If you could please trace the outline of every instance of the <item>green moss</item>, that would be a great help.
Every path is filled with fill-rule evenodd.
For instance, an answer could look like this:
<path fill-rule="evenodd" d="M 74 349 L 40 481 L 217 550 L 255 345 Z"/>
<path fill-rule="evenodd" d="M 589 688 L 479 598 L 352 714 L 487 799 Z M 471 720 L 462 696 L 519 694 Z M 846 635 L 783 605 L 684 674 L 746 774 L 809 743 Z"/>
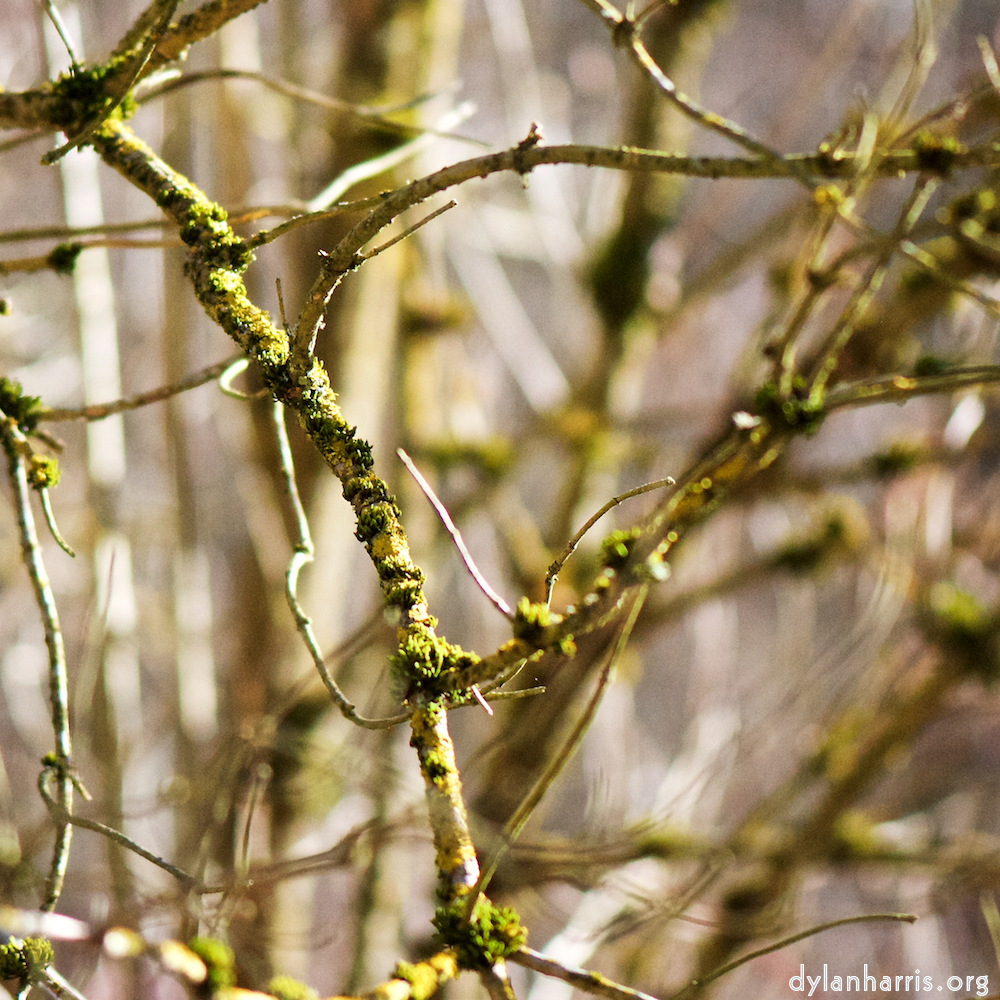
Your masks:
<path fill-rule="evenodd" d="M 54 248 L 47 257 L 48 264 L 56 273 L 64 275 L 73 275 L 77 259 L 84 248 L 83 244 L 78 242 L 62 243 Z"/>
<path fill-rule="evenodd" d="M 310 987 L 288 976 L 280 975 L 272 978 L 268 984 L 267 991 L 279 1000 L 318 1000 L 318 993 Z"/>
<path fill-rule="evenodd" d="M 467 920 L 464 915 L 466 900 L 461 896 L 456 902 L 438 908 L 432 921 L 437 931 L 435 938 L 437 943 L 455 950 L 459 967 L 468 970 L 483 970 L 492 968 L 496 963 L 519 949 L 527 939 L 527 931 L 520 923 L 519 915 L 511 908 L 495 906 L 483 896 L 475 904 L 471 918 Z"/>
<path fill-rule="evenodd" d="M 32 454 L 28 461 L 28 480 L 35 489 L 40 489 L 54 487 L 59 482 L 61 471 L 58 460 L 54 457 Z"/>
<path fill-rule="evenodd" d="M 512 630 L 515 638 L 524 640 L 538 649 L 547 649 L 565 656 L 572 656 L 577 652 L 572 635 L 553 635 L 547 634 L 563 622 L 563 616 L 551 611 L 547 605 L 541 603 L 533 604 L 526 597 L 522 597 L 516 606 Z"/>
<path fill-rule="evenodd" d="M 355 534 L 356 539 L 369 546 L 375 537 L 389 529 L 393 522 L 392 511 L 388 503 L 382 502 L 365 507 L 359 512 Z"/>
<path fill-rule="evenodd" d="M 801 376 L 795 376 L 791 394 L 786 396 L 782 394 L 777 384 L 769 381 L 759 389 L 755 397 L 756 414 L 777 425 L 782 425 L 809 434 L 815 433 L 821 425 L 824 415 L 821 405 L 808 400 L 806 382 Z"/>
<path fill-rule="evenodd" d="M 13 940 L 0 946 L 0 979 L 17 979 L 25 986 L 39 980 L 53 960 L 53 951 L 49 940 L 37 937 L 27 937 L 19 945 Z"/>
<path fill-rule="evenodd" d="M 636 527 L 626 530 L 615 530 L 601 542 L 602 564 L 607 567 L 620 570 L 627 562 L 632 546 L 641 533 L 641 528 Z"/>
<path fill-rule="evenodd" d="M 234 954 L 229 946 L 214 938 L 196 937 L 189 942 L 189 948 L 206 964 L 207 974 L 205 985 L 211 994 L 233 986 L 236 980 Z"/>
<path fill-rule="evenodd" d="M 420 690 L 432 696 L 445 692 L 438 691 L 435 682 L 447 673 L 468 669 L 480 662 L 480 657 L 446 641 L 428 629 L 417 628 L 410 630 L 389 662 L 396 692 L 410 697 Z"/>
<path fill-rule="evenodd" d="M 0 410 L 9 417 L 13 418 L 22 432 L 26 434 L 32 433 L 36 428 L 44 408 L 40 398 L 24 394 L 21 384 L 5 377 L 0 377 Z"/>
<path fill-rule="evenodd" d="M 944 175 L 949 173 L 954 164 L 956 158 L 965 148 L 957 139 L 921 129 L 915 136 L 911 147 L 916 155 L 921 170 Z"/>
<path fill-rule="evenodd" d="M 932 638 L 959 658 L 969 673 L 990 684 L 1000 679 L 1000 623 L 996 614 L 988 611 L 970 594 L 947 582 L 938 582 L 930 590 L 926 623 Z"/>
<path fill-rule="evenodd" d="M 927 458 L 926 450 L 919 445 L 902 442 L 895 442 L 887 450 L 873 455 L 869 461 L 876 475 L 882 478 L 888 478 L 914 468 Z"/>
<path fill-rule="evenodd" d="M 110 82 L 130 57 L 131 53 L 127 53 L 87 69 L 79 66 L 61 75 L 51 86 L 51 91 L 57 100 L 53 112 L 54 124 L 72 129 L 86 122 L 101 119 L 125 120 L 133 115 L 136 105 L 129 94 L 115 106 L 114 99 L 108 92 L 114 86 L 108 86 Z"/>

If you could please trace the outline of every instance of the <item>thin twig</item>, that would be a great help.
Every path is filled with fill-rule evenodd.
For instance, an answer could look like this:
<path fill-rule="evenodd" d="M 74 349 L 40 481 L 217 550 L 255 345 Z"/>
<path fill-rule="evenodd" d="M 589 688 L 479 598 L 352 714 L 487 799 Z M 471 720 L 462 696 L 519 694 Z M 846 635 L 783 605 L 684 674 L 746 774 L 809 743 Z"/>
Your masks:
<path fill-rule="evenodd" d="M 513 614 L 509 605 L 491 586 L 479 570 L 456 525 L 430 485 L 405 451 L 399 447 L 397 454 L 434 508 L 457 548 L 466 568 L 480 589 L 496 608 L 509 620 L 513 620 Z"/>
<path fill-rule="evenodd" d="M 425 94 L 404 103 L 381 107 L 356 105 L 280 79 L 275 79 L 256 71 L 241 69 L 216 68 L 212 70 L 186 73 L 151 87 L 137 99 L 137 103 L 142 104 L 161 97 L 174 90 L 204 81 L 234 79 L 253 81 L 281 95 L 326 109 L 346 114 L 386 131 L 393 131 L 409 136 L 428 135 L 485 147 L 483 141 L 448 131 L 441 131 L 394 120 L 387 115 L 414 108 L 444 94 L 446 90 Z"/>
<path fill-rule="evenodd" d="M 432 130 L 421 134 L 379 156 L 371 158 L 346 169 L 308 203 L 309 211 L 326 209 L 351 188 L 363 180 L 382 174 L 412 157 L 438 135 L 459 125 L 473 115 L 474 107 L 470 102 L 464 102 L 441 117 Z"/>
<path fill-rule="evenodd" d="M 51 0 L 43 0 L 46 13 L 58 34 L 69 56 L 73 70 L 76 71 L 80 65 L 80 61 L 70 38 L 64 21 L 58 9 Z"/>
<path fill-rule="evenodd" d="M 613 498 L 601 507 L 579 530 L 570 540 L 566 547 L 556 560 L 549 566 L 545 580 L 546 592 L 546 605 L 550 602 L 553 588 L 559 573 L 586 533 L 602 516 L 625 500 L 657 489 L 676 484 L 675 478 L 669 476 L 662 479 L 654 481 L 628 491 Z"/>
<path fill-rule="evenodd" d="M 913 228 L 939 183 L 938 179 L 925 174 L 919 177 L 904 205 L 895 228 L 894 237 L 883 252 L 877 256 L 862 279 L 852 292 L 837 322 L 827 336 L 818 353 L 809 388 L 809 401 L 814 404 L 821 404 L 827 382 L 833 374 L 837 360 L 855 332 L 856 326 L 879 290 L 899 243 Z"/>
<path fill-rule="evenodd" d="M 71 557 L 75 557 L 75 552 L 62 536 L 57 526 L 51 504 L 50 492 L 47 487 L 41 487 L 37 490 L 46 523 L 53 538 L 62 550 Z"/>
<path fill-rule="evenodd" d="M 942 373 L 931 375 L 909 375 L 899 374 L 883 379 L 839 385 L 828 391 L 825 397 L 823 409 L 827 412 L 846 407 L 904 401 L 922 395 L 956 392 L 964 388 L 1000 382 L 1000 365 L 986 365 L 951 369 Z"/>
<path fill-rule="evenodd" d="M 51 758 L 57 777 L 57 803 L 66 814 L 72 813 L 73 786 L 71 775 L 71 744 L 67 668 L 65 651 L 57 607 L 45 566 L 32 512 L 25 456 L 30 453 L 30 446 L 14 420 L 0 411 L 0 428 L 8 458 L 8 473 L 15 500 L 23 561 L 29 575 L 43 627 L 48 656 L 50 705 L 55 751 Z M 61 893 L 69 859 L 71 828 L 68 822 L 57 820 L 53 856 L 46 882 L 41 910 L 53 911 Z"/>
<path fill-rule="evenodd" d="M 361 255 L 363 260 L 368 260 L 411 235 L 425 225 L 459 204 L 455 200 L 451 200 L 398 235 L 368 252 Z"/>
<path fill-rule="evenodd" d="M 559 963 L 526 946 L 522 947 L 508 957 L 510 961 L 544 975 L 559 979 L 586 993 L 607 998 L 607 1000 L 658 1000 L 649 994 L 617 984 L 600 974 Z"/>
<path fill-rule="evenodd" d="M 389 728 L 409 720 L 409 713 L 380 719 L 372 719 L 361 716 L 339 688 L 327 667 L 313 631 L 311 621 L 302 608 L 297 596 L 297 580 L 302 568 L 312 562 L 314 550 L 307 518 L 297 488 L 291 450 L 284 421 L 284 406 L 276 401 L 271 409 L 279 451 L 283 481 L 294 513 L 297 537 L 294 550 L 286 572 L 286 597 L 298 630 L 325 686 L 345 718 L 363 728 L 376 729 Z"/>
<path fill-rule="evenodd" d="M 88 998 L 69 983 L 58 971 L 51 967 L 45 970 L 42 981 L 58 996 L 65 996 L 71 998 L 71 1000 L 88 1000 Z"/>
<path fill-rule="evenodd" d="M 918 919 L 915 915 L 899 913 L 880 913 L 860 915 L 829 921 L 782 939 L 777 942 L 746 954 L 720 967 L 701 979 L 692 981 L 669 999 L 676 1000 L 689 990 L 701 988 L 751 960 L 775 952 L 807 938 L 834 928 L 852 924 L 885 921 L 913 923 Z"/>
<path fill-rule="evenodd" d="M 175 383 L 157 388 L 128 398 L 102 404 L 94 404 L 75 409 L 52 408 L 40 410 L 40 419 L 53 422 L 79 420 L 100 420 L 112 415 L 162 401 L 221 377 L 225 372 L 244 356 L 243 352 L 186 377 Z"/>
<path fill-rule="evenodd" d="M 198 881 L 183 870 L 145 849 L 121 832 L 102 823 L 69 813 L 49 793 L 46 786 L 46 778 L 56 772 L 56 767 L 49 767 L 41 772 L 38 785 L 40 793 L 50 813 L 61 822 L 98 833 L 120 845 L 168 873 L 188 888 L 194 886 Z"/>
<path fill-rule="evenodd" d="M 517 1000 L 515 995 L 506 970 L 505 962 L 501 960 L 490 968 L 480 973 L 480 980 L 491 1000 Z"/>

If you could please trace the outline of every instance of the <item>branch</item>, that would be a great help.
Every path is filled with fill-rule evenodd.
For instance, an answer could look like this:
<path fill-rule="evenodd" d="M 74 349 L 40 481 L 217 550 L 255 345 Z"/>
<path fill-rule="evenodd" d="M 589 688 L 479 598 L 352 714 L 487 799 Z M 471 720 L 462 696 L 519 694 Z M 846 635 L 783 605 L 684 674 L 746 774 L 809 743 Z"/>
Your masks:
<path fill-rule="evenodd" d="M 71 740 L 69 720 L 69 699 L 66 658 L 58 611 L 44 563 L 31 507 L 26 458 L 31 455 L 30 447 L 16 420 L 0 411 L 0 432 L 8 460 L 8 474 L 15 500 L 23 560 L 31 582 L 43 627 L 49 664 L 49 695 L 55 750 L 48 761 L 57 774 L 57 801 L 61 810 L 67 814 L 72 811 L 73 785 L 71 774 Z M 54 910 L 61 893 L 68 864 L 71 839 L 71 825 L 63 820 L 56 822 L 55 844 L 41 909 L 47 911 Z"/>
<path fill-rule="evenodd" d="M 544 975 L 559 979 L 584 992 L 612 1000 L 658 1000 L 649 994 L 617 984 L 598 973 L 588 971 L 559 963 L 526 946 L 509 956 L 510 961 Z"/>
<path fill-rule="evenodd" d="M 93 421 L 162 401 L 221 377 L 234 363 L 246 357 L 241 353 L 186 377 L 173 384 L 161 387 L 123 399 L 103 404 L 93 404 L 74 409 L 54 408 L 44 408 L 39 411 L 39 419 L 56 422 L 79 420 Z"/>

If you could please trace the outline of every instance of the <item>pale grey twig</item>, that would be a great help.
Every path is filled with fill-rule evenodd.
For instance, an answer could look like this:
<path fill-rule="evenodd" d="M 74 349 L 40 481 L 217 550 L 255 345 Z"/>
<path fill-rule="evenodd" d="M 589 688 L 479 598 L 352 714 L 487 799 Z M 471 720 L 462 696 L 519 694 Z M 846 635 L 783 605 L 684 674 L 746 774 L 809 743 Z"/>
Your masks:
<path fill-rule="evenodd" d="M 307 519 L 296 484 L 293 461 L 284 420 L 284 406 L 276 401 L 271 408 L 279 451 L 283 481 L 294 513 L 297 537 L 294 550 L 286 572 L 286 598 L 299 632 L 325 686 L 345 718 L 363 728 L 376 729 L 389 728 L 409 720 L 409 713 L 380 719 L 372 719 L 359 715 L 355 706 L 342 692 L 327 667 L 313 631 L 311 620 L 304 611 L 297 597 L 297 582 L 300 570 L 314 559 L 314 549 Z"/>
<path fill-rule="evenodd" d="M 491 586 L 479 570 L 460 533 L 446 509 L 436 495 L 433 489 L 408 455 L 402 448 L 397 448 L 397 454 L 429 501 L 453 540 L 466 568 L 480 589 L 495 607 L 510 621 L 513 616 L 510 606 Z"/>
<path fill-rule="evenodd" d="M 64 45 L 69 56 L 74 72 L 80 65 L 80 61 L 71 40 L 64 21 L 56 5 L 50 0 L 44 0 L 45 11 Z"/>
<path fill-rule="evenodd" d="M 30 446 L 14 419 L 0 411 L 0 431 L 5 439 L 4 444 L 8 459 L 8 474 L 14 494 L 23 560 L 29 575 L 42 622 L 48 655 L 50 708 L 56 753 L 51 756 L 52 766 L 58 773 L 57 798 L 60 807 L 67 815 L 72 811 L 73 783 L 70 773 L 71 747 L 67 669 L 65 651 L 57 607 L 43 559 L 30 502 L 30 488 L 25 461 L 30 452 Z M 68 822 L 56 821 L 56 834 L 52 860 L 46 881 L 43 901 L 40 908 L 45 911 L 53 911 L 60 896 L 68 864 L 72 830 Z"/>
<path fill-rule="evenodd" d="M 63 551 L 71 557 L 75 557 L 75 552 L 62 536 L 57 526 L 52 508 L 49 488 L 44 486 L 37 489 L 45 520 L 50 532 L 56 542 Z"/>
<path fill-rule="evenodd" d="M 102 823 L 69 813 L 49 793 L 45 785 L 45 778 L 56 771 L 55 766 L 43 769 L 39 779 L 39 791 L 50 813 L 62 822 L 98 833 L 113 841 L 165 871 L 187 888 L 194 886 L 198 881 L 183 870 L 145 849 L 121 832 Z"/>
<path fill-rule="evenodd" d="M 244 356 L 242 352 L 227 359 L 184 378 L 173 384 L 161 387 L 127 398 L 103 404 L 94 404 L 75 409 L 49 408 L 40 411 L 40 419 L 55 422 L 77 420 L 99 420 L 115 414 L 165 400 L 183 392 L 219 378 Z"/>

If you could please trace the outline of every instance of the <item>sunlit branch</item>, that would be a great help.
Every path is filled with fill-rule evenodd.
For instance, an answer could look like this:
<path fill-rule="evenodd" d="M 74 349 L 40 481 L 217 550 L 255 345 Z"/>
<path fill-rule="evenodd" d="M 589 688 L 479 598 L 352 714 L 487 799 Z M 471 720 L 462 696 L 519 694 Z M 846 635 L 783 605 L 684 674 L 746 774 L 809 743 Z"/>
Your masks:
<path fill-rule="evenodd" d="M 93 421 L 103 419 L 114 414 L 136 409 L 149 404 L 160 402 L 219 378 L 235 363 L 245 357 L 242 353 L 203 369 L 172 384 L 109 403 L 88 405 L 77 409 L 53 408 L 46 408 L 40 411 L 40 419 L 53 422 L 79 420 Z"/>
<path fill-rule="evenodd" d="M 14 495 L 23 561 L 30 578 L 43 628 L 48 658 L 50 708 L 55 747 L 50 766 L 55 771 L 57 782 L 56 803 L 68 815 L 72 810 L 74 784 L 71 775 L 71 745 L 67 667 L 63 639 L 57 607 L 45 566 L 32 512 L 26 462 L 31 448 L 13 419 L 0 412 L 0 427 L 8 460 L 8 475 Z M 60 896 L 68 864 L 71 840 L 71 828 L 68 822 L 57 820 L 52 862 L 46 881 L 41 910 L 54 910 Z"/>
<path fill-rule="evenodd" d="M 611 1000 L 658 1000 L 649 994 L 616 983 L 597 973 L 561 964 L 526 946 L 509 956 L 510 961 L 544 975 L 559 979 L 584 992 Z"/>
<path fill-rule="evenodd" d="M 125 61 L 104 81 L 105 95 L 108 100 L 89 121 L 82 123 L 79 128 L 74 129 L 68 142 L 42 157 L 42 164 L 53 164 L 75 147 L 86 144 L 124 99 L 140 77 L 156 46 L 163 36 L 180 0 L 154 0 L 146 12 L 151 16 L 147 36 L 141 39 L 141 48 L 131 53 Z"/>

